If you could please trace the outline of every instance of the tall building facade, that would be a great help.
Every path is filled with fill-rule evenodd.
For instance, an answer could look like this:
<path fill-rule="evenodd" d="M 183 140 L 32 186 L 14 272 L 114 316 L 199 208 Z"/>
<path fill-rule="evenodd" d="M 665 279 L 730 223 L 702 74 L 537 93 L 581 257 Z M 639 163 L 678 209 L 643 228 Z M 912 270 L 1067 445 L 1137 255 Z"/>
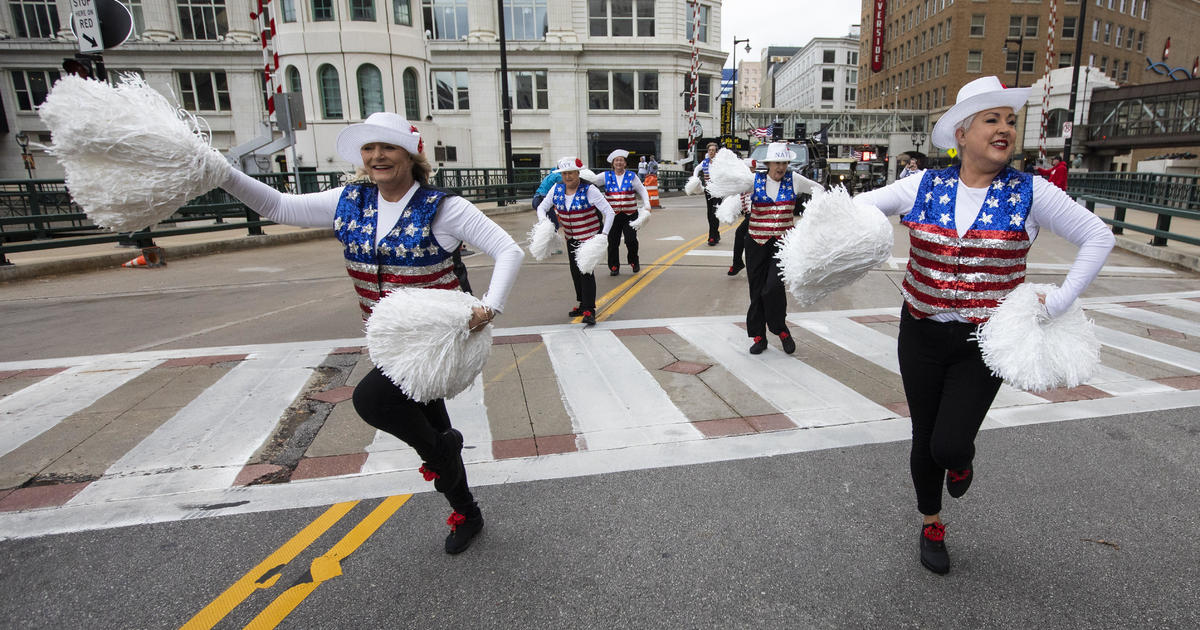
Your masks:
<path fill-rule="evenodd" d="M 856 108 L 860 50 L 859 32 L 856 24 L 847 36 L 838 38 L 815 37 L 789 59 L 775 70 L 775 107 L 782 109 L 827 109 L 839 111 Z"/>
<path fill-rule="evenodd" d="M 296 159 L 300 168 L 323 171 L 348 169 L 334 151 L 334 137 L 346 125 L 383 110 L 402 113 L 421 129 L 430 159 L 446 167 L 501 166 L 504 158 L 498 9 L 496 0 L 276 0 L 268 5 L 277 29 L 271 44 L 280 57 L 276 83 L 303 95 L 306 129 L 297 133 Z M 721 0 L 503 0 L 514 159 L 521 165 L 546 165 L 565 155 L 580 155 L 591 164 L 617 146 L 670 159 L 682 157 L 679 147 L 689 133 L 684 101 L 690 88 L 692 7 L 699 11 L 699 122 L 706 135 L 717 131 L 719 80 L 725 56 L 720 50 Z M 183 108 L 204 117 L 213 129 L 213 145 L 224 151 L 255 138 L 267 119 L 262 81 L 263 55 L 252 0 L 128 0 L 135 25 L 134 39 L 103 54 L 108 68 L 140 72 L 153 88 L 173 94 Z M 69 0 L 6 0 L 12 10 L 0 12 L 0 100 L 4 112 L 0 138 L 23 130 L 36 142 L 50 139 L 35 110 L 78 45 L 69 29 Z M 0 178 L 25 177 L 15 142 L 0 142 Z M 61 168 L 43 155 L 37 155 L 37 177 L 62 177 Z"/>
<path fill-rule="evenodd" d="M 761 84 L 761 62 L 749 61 L 743 61 L 738 64 L 738 77 L 736 97 L 737 110 L 744 111 L 761 106 L 760 94 Z"/>
<path fill-rule="evenodd" d="M 760 86 L 760 107 L 769 108 L 775 107 L 775 84 L 774 77 L 777 69 L 799 51 L 801 47 L 781 46 L 767 46 L 762 49 L 760 64 L 761 79 Z"/>

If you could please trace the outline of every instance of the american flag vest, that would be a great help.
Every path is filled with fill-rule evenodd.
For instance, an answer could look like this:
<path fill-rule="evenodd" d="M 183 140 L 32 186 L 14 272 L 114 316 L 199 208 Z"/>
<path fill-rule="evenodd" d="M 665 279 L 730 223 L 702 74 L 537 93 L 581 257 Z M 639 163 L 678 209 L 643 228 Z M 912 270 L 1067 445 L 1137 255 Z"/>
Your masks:
<path fill-rule="evenodd" d="M 632 185 L 636 177 L 632 171 L 625 171 L 619 182 L 614 171 L 606 171 L 604 175 L 605 189 L 605 197 L 616 213 L 637 213 L 637 205 L 635 193 Z"/>
<path fill-rule="evenodd" d="M 600 214 L 588 199 L 587 191 L 590 184 L 581 181 L 574 195 L 569 202 L 566 198 L 565 187 L 564 183 L 557 183 L 552 190 L 552 199 L 559 222 L 563 229 L 566 238 L 574 240 L 584 240 L 600 232 L 601 227 Z"/>
<path fill-rule="evenodd" d="M 459 283 L 453 271 L 452 253 L 443 249 L 433 237 L 431 226 L 439 205 L 446 193 L 421 186 L 415 191 L 394 227 L 376 247 L 378 188 L 371 184 L 351 184 L 344 188 L 336 210 L 334 224 L 335 236 L 343 243 L 347 272 L 353 280 L 365 321 L 379 300 L 397 287 L 459 289 Z"/>
<path fill-rule="evenodd" d="M 779 188 L 776 199 L 770 198 L 766 190 L 767 172 L 755 173 L 754 186 L 751 196 L 751 210 L 749 218 L 749 236 L 758 244 L 765 244 L 769 239 L 780 237 L 794 225 L 793 211 L 796 203 L 796 197 L 793 188 L 793 179 L 789 171 L 779 183 Z"/>
<path fill-rule="evenodd" d="M 910 312 L 916 318 L 942 313 L 956 313 L 975 323 L 986 322 L 992 311 L 1006 294 L 1025 280 L 1027 252 L 1032 243 L 1025 228 L 1032 203 L 1032 177 L 1009 167 L 996 176 L 989 186 L 979 217 L 963 237 L 959 237 L 955 223 L 955 207 L 959 168 L 955 166 L 943 170 L 925 171 L 913 209 L 902 217 L 901 222 L 910 229 L 910 254 L 902 290 Z"/>
<path fill-rule="evenodd" d="M 710 172 L 711 160 L 708 158 L 706 158 L 701 161 L 702 180 L 706 185 L 710 180 Z"/>

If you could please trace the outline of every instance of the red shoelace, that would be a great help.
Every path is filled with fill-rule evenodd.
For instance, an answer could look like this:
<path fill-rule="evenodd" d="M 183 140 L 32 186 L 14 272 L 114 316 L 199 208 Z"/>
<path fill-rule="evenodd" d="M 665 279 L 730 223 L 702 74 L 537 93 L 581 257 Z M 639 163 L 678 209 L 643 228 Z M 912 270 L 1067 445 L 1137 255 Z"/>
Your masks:
<path fill-rule="evenodd" d="M 781 332 L 779 335 L 780 339 L 786 339 L 790 337 L 789 333 L 787 332 Z"/>
<path fill-rule="evenodd" d="M 945 527 L 941 523 L 935 522 L 933 523 L 925 524 L 923 531 L 924 536 L 931 541 L 944 541 Z"/>
<path fill-rule="evenodd" d="M 419 469 L 419 471 L 423 476 L 425 481 L 433 481 L 439 478 L 440 475 L 427 467 L 424 463 Z"/>
<path fill-rule="evenodd" d="M 971 475 L 971 469 L 964 469 L 960 471 L 950 470 L 947 471 L 947 477 L 950 482 L 956 483 L 967 480 Z"/>
<path fill-rule="evenodd" d="M 448 517 L 447 523 L 450 527 L 453 532 L 457 526 L 465 522 L 466 518 L 465 516 L 455 511 Z"/>
<path fill-rule="evenodd" d="M 760 336 L 755 336 L 753 339 L 754 343 L 756 343 L 756 344 L 762 341 L 764 337 Z"/>

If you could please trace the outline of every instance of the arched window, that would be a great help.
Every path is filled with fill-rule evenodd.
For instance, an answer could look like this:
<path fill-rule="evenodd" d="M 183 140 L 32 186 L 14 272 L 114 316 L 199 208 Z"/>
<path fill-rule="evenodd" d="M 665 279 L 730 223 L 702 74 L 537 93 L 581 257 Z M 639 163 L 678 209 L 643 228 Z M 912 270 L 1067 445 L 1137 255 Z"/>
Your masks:
<path fill-rule="evenodd" d="M 1063 133 L 1062 125 L 1070 119 L 1069 111 L 1065 109 L 1055 109 L 1049 111 L 1047 119 L 1046 132 L 1047 137 L 1056 138 L 1062 137 Z"/>
<path fill-rule="evenodd" d="M 301 74 L 295 66 L 287 66 L 286 73 L 287 87 L 289 92 L 297 93 L 301 93 L 302 89 Z"/>
<path fill-rule="evenodd" d="M 326 119 L 342 119 L 343 115 L 339 78 L 337 70 L 332 65 L 324 64 L 318 70 L 318 76 L 322 116 Z"/>
<path fill-rule="evenodd" d="M 382 79 L 380 70 L 372 64 L 363 64 L 358 69 L 356 74 L 358 85 L 360 110 L 362 119 L 373 113 L 384 111 L 384 105 Z"/>
<path fill-rule="evenodd" d="M 414 68 L 409 67 L 404 72 L 402 77 L 404 97 L 405 113 L 406 118 L 411 121 L 416 121 L 420 119 L 418 76 Z"/>

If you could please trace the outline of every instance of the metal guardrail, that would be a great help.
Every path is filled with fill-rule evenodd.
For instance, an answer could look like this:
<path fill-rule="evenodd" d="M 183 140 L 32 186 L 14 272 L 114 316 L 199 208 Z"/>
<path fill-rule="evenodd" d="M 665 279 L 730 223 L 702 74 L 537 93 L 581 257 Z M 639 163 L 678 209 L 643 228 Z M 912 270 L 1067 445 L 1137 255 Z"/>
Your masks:
<path fill-rule="evenodd" d="M 1091 172 L 1069 174 L 1068 193 L 1093 211 L 1098 203 L 1115 207 L 1113 219 L 1100 218 L 1113 226 L 1113 234 L 1122 234 L 1125 229 L 1152 235 L 1151 246 L 1165 246 L 1171 240 L 1200 246 L 1200 239 L 1189 235 L 1171 231 L 1172 218 L 1177 217 L 1184 220 L 1200 220 L 1200 176 L 1125 172 Z M 1127 221 L 1127 210 L 1146 212 L 1156 214 L 1156 227 L 1150 228 Z"/>

